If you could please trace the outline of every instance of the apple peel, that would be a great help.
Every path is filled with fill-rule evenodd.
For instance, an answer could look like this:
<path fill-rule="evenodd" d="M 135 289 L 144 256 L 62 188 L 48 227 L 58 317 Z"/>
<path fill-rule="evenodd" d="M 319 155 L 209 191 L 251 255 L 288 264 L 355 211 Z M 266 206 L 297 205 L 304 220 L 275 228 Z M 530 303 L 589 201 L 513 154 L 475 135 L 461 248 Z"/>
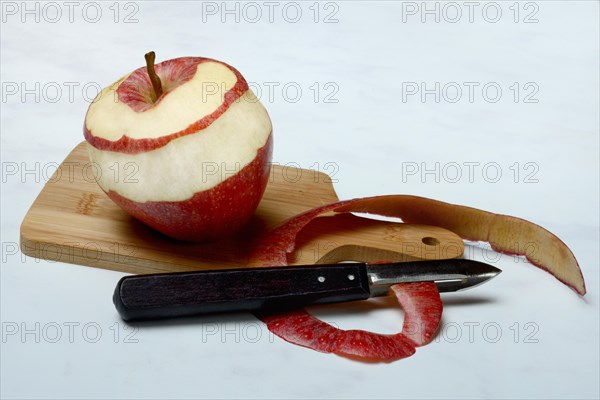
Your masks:
<path fill-rule="evenodd" d="M 129 212 L 132 216 L 160 232 L 176 239 L 186 241 L 194 241 L 213 240 L 227 236 L 228 232 L 240 230 L 251 218 L 261 199 L 269 178 L 270 164 L 273 148 L 272 134 L 265 145 L 257 151 L 257 155 L 253 161 L 244 167 L 235 175 L 220 183 L 211 190 L 197 193 L 190 198 L 181 202 L 151 201 L 140 203 L 128 199 L 117 192 L 110 190 L 106 194 L 118 205 Z M 228 194 L 232 192 L 236 192 L 238 196 L 238 202 L 227 203 Z M 214 228 L 204 231 L 199 231 L 198 226 L 210 226 Z M 193 210 L 208 210 L 213 210 L 213 213 L 196 212 Z M 258 182 L 258 185 L 248 185 L 247 182 Z M 238 189 L 247 186 L 246 190 Z M 227 206 L 217 206 L 223 203 Z"/>
<path fill-rule="evenodd" d="M 389 195 L 353 200 L 333 209 L 337 212 L 362 212 L 400 218 L 405 223 L 432 225 L 450 230 L 466 240 L 488 242 L 495 251 L 506 254 L 523 256 L 534 265 L 546 271 L 582 296 L 586 293 L 585 283 L 581 270 L 575 257 L 569 248 L 556 236 L 540 226 L 520 218 L 488 212 L 474 208 L 447 203 L 422 197 L 406 195 Z"/>
<path fill-rule="evenodd" d="M 443 307 L 437 287 L 434 283 L 428 282 L 418 282 L 414 283 L 397 284 L 390 287 L 405 313 L 402 332 L 417 348 L 427 344 L 433 340 L 435 334 L 438 330 L 442 314 Z"/>
<path fill-rule="evenodd" d="M 238 232 L 253 215 L 267 186 L 272 154 L 272 126 L 268 113 L 238 70 L 225 63 L 204 57 L 182 57 L 154 64 L 155 54 L 150 52 L 146 54 L 146 66 L 135 70 L 102 90 L 88 109 L 84 123 L 84 134 L 98 185 L 111 199 L 128 213 L 152 228 L 175 239 L 197 241 L 220 239 Z"/>
<path fill-rule="evenodd" d="M 131 154 L 137 154 L 164 147 L 172 141 L 183 136 L 194 134 L 207 128 L 229 109 L 235 103 L 241 101 L 243 96 L 249 89 L 247 82 L 238 70 L 227 64 L 213 59 L 202 57 L 184 57 L 163 61 L 155 66 L 157 72 L 162 75 L 167 87 L 181 85 L 193 79 L 199 65 L 206 63 L 212 63 L 220 65 L 229 70 L 235 78 L 235 82 L 232 87 L 222 94 L 222 103 L 213 110 L 207 111 L 207 114 L 196 120 L 192 121 L 185 128 L 172 132 L 163 132 L 159 137 L 143 138 L 130 137 L 124 130 L 117 140 L 111 140 L 94 133 L 93 129 L 88 125 L 88 115 L 85 119 L 83 130 L 85 139 L 94 147 L 101 150 Z M 99 108 L 93 103 L 108 102 L 114 102 L 114 94 L 118 96 L 119 103 L 124 104 L 135 113 L 143 113 L 155 108 L 169 96 L 172 90 L 168 90 L 159 98 L 155 101 L 150 101 L 152 84 L 145 67 L 140 67 L 127 76 L 121 79 L 103 90 L 93 102 L 88 114 L 94 114 L 90 111 Z M 175 76 L 176 67 L 180 68 L 180 76 Z M 140 94 L 139 87 L 146 88 Z"/>
<path fill-rule="evenodd" d="M 336 328 L 314 317 L 305 310 L 300 310 L 279 314 L 263 314 L 258 316 L 274 334 L 289 342 L 321 352 L 336 354 L 365 361 L 381 361 L 388 362 L 408 357 L 415 353 L 415 347 L 425 345 L 433 338 L 439 327 L 443 306 L 435 284 L 426 282 L 393 285 L 389 288 L 396 296 L 401 306 L 406 311 L 402 332 L 392 335 L 386 335 L 360 330 L 344 330 Z M 287 265 L 287 254 L 293 251 L 297 234 L 313 219 L 322 214 L 336 209 L 343 205 L 351 204 L 352 200 L 324 206 L 311 210 L 294 218 L 264 236 L 255 247 L 251 257 L 251 264 L 257 266 L 280 266 Z"/>
<path fill-rule="evenodd" d="M 269 330 L 273 333 L 286 341 L 321 352 L 335 354 L 363 361 L 382 362 L 394 361 L 411 356 L 416 352 L 415 347 L 425 345 L 433 338 L 439 327 L 442 311 L 442 303 L 435 284 L 427 282 L 392 285 L 391 289 L 406 313 L 402 332 L 390 335 L 379 334 L 362 330 L 342 330 L 320 320 L 303 309 L 285 313 L 257 315 L 261 320 L 266 323 Z"/>
<path fill-rule="evenodd" d="M 250 257 L 250 266 L 287 266 L 287 255 L 293 251 L 297 234 L 312 220 L 322 214 L 330 212 L 343 213 L 354 212 L 401 218 L 402 222 L 437 226 L 453 231 L 464 239 L 489 242 L 494 250 L 502 253 L 525 256 L 530 262 L 548 272 L 581 295 L 585 295 L 585 284 L 582 273 L 572 252 L 558 237 L 536 224 L 517 218 L 416 196 L 404 195 L 389 195 L 342 201 L 318 207 L 294 217 L 260 238 L 254 247 Z M 442 304 L 436 285 L 425 282 L 392 285 L 390 289 L 395 295 L 405 314 L 402 332 L 392 335 L 385 335 L 359 330 L 340 330 L 320 320 L 303 310 L 280 314 L 264 314 L 258 316 L 274 334 L 289 342 L 323 352 L 336 354 L 365 361 L 393 361 L 413 355 L 416 347 L 429 343 L 439 328 L 442 311 Z"/>

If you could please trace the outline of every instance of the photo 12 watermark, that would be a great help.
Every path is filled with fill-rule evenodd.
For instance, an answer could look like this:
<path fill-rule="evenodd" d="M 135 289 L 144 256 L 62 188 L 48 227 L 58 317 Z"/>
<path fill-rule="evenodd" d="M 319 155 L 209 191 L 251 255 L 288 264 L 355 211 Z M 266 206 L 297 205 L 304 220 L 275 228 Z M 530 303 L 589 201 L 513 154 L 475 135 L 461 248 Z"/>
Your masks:
<path fill-rule="evenodd" d="M 132 24 L 139 23 L 140 2 L 130 1 L 123 2 L 117 1 L 2 1 L 0 5 L 2 15 L 1 19 L 3 24 L 9 23 L 38 24 L 42 23 L 51 24 L 68 23 L 72 24 L 80 22 L 94 24 L 104 21 L 110 21 L 114 23 Z"/>
<path fill-rule="evenodd" d="M 1 84 L 1 100 L 2 104 L 19 102 L 22 103 L 74 103 L 81 100 L 87 103 L 91 103 L 95 101 L 99 100 L 99 96 L 102 91 L 102 86 L 97 82 L 57 82 L 53 81 L 49 82 L 27 82 L 3 81 Z M 113 95 L 115 102 L 119 101 L 117 97 Z"/>
<path fill-rule="evenodd" d="M 494 161 L 483 162 L 479 161 L 420 162 L 408 161 L 401 163 L 401 177 L 402 183 L 417 182 L 424 183 L 464 183 L 475 184 L 484 183 L 493 184 L 503 182 L 509 182 L 517 184 L 536 184 L 540 182 L 539 174 L 540 168 L 538 162 L 528 161 L 517 161 L 506 163 L 502 163 Z"/>
<path fill-rule="evenodd" d="M 24 344 L 29 343 L 48 343 L 52 344 L 59 343 L 83 343 L 92 344 L 104 342 L 131 344 L 135 344 L 139 343 L 139 328 L 130 326 L 120 322 L 115 322 L 109 325 L 99 323 L 92 321 L 78 322 L 74 321 L 47 321 L 43 322 L 37 321 L 33 322 L 15 321 L 3 321 L 1 325 L 1 336 L 3 344 L 18 343 Z"/>
<path fill-rule="evenodd" d="M 271 104 L 276 103 L 297 103 L 303 100 L 307 102 L 329 104 L 334 103 L 339 103 L 338 94 L 340 90 L 340 85 L 334 81 L 302 83 L 294 81 L 266 81 L 260 82 L 248 81 L 248 87 L 255 96 L 249 97 L 241 97 L 235 101 L 240 103 L 241 101 L 253 103 L 259 102 Z M 200 90 L 203 104 L 209 102 L 214 95 L 221 96 L 220 102 L 223 103 L 225 94 L 231 89 L 227 87 L 226 82 L 219 82 L 203 81 Z"/>
<path fill-rule="evenodd" d="M 540 87 L 538 83 L 529 81 L 524 83 L 516 82 L 505 84 L 493 81 L 481 82 L 472 81 L 460 82 L 425 82 L 402 82 L 401 87 L 401 98 L 403 103 L 415 102 L 428 103 L 497 103 L 503 101 L 509 101 L 516 103 L 536 104 L 540 101 L 538 95 L 540 91 Z"/>
<path fill-rule="evenodd" d="M 226 23 L 245 23 L 249 24 L 266 23 L 285 23 L 294 24 L 302 22 L 307 22 L 317 24 L 339 24 L 340 3 L 331 1 L 290 1 L 286 2 L 274 1 L 257 2 L 253 1 L 202 1 L 201 23 L 215 22 Z"/>
<path fill-rule="evenodd" d="M 55 184 L 61 182 L 75 183 L 78 182 L 96 183 L 104 177 L 115 183 L 122 183 L 133 184 L 138 183 L 139 165 L 135 162 L 131 161 L 121 162 L 114 162 L 108 165 L 103 169 L 100 164 L 92 161 L 86 162 L 76 162 L 66 161 L 62 163 L 52 162 L 27 162 L 5 161 L 1 163 L 1 181 L 3 184 L 13 182 L 24 183 L 46 183 Z"/>
<path fill-rule="evenodd" d="M 2 253 L 1 258 L 2 264 L 26 263 L 29 254 L 36 263 L 45 262 L 62 262 L 74 264 L 95 265 L 99 263 L 105 263 L 110 264 L 114 263 L 125 264 L 129 262 L 138 255 L 139 250 L 138 246 L 116 242 L 99 242 L 88 240 L 86 241 L 66 241 L 58 243 L 48 243 L 38 242 L 30 243 L 26 242 L 20 243 L 12 241 L 4 241 L 0 244 Z M 81 207 L 87 207 L 78 204 L 78 212 Z"/>
<path fill-rule="evenodd" d="M 538 344 L 540 341 L 538 336 L 540 329 L 539 325 L 535 322 L 515 322 L 508 324 L 503 324 L 493 321 L 478 322 L 474 321 L 461 322 L 463 323 L 451 322 L 446 322 L 441 325 L 437 335 L 432 341 L 438 343 L 442 342 L 447 343 L 478 343 L 495 344 L 501 342 L 508 342 L 518 344 Z M 407 329 L 419 329 L 416 325 Z"/>
<path fill-rule="evenodd" d="M 402 1 L 401 6 L 401 19 L 403 23 L 415 22 L 426 23 L 446 23 L 450 24 L 465 23 L 469 24 L 482 23 L 495 24 L 506 21 L 514 23 L 535 24 L 539 23 L 540 2 L 524 1 L 420 1 Z"/>

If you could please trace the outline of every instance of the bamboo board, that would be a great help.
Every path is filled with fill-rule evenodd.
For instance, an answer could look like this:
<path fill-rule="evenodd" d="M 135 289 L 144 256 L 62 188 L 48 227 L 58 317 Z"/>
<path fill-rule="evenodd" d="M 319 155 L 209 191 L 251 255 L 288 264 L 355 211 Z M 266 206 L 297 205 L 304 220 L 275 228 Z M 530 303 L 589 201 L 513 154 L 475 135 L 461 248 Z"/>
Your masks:
<path fill-rule="evenodd" d="M 71 152 L 44 187 L 25 216 L 21 226 L 21 251 L 28 256 L 137 274 L 242 267 L 247 265 L 249 248 L 257 237 L 295 215 L 312 208 L 339 200 L 328 175 L 316 171 L 278 166 L 273 166 L 270 180 L 262 200 L 253 218 L 247 227 L 234 237 L 210 243 L 190 243 L 173 240 L 147 227 L 130 216 L 108 198 L 91 176 L 87 151 L 83 141 Z M 463 252 L 463 242 L 457 235 L 441 228 L 366 219 L 349 214 L 318 217 L 299 234 L 296 251 L 289 256 L 289 263 L 295 265 L 348 260 L 375 261 L 398 261 L 416 259 L 458 258 Z"/>

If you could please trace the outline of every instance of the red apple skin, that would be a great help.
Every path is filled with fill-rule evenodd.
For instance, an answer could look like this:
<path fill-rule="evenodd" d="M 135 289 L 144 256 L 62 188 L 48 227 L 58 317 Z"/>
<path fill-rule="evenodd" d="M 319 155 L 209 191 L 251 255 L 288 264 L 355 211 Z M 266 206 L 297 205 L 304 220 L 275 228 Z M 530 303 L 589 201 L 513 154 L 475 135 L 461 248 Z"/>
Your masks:
<path fill-rule="evenodd" d="M 194 134 L 210 125 L 220 117 L 236 101 L 249 89 L 247 82 L 238 70 L 227 64 L 217 60 L 201 57 L 183 57 L 165 61 L 155 65 L 156 73 L 163 76 L 163 80 L 182 84 L 191 79 L 198 65 L 205 62 L 217 62 L 227 67 L 235 74 L 237 81 L 235 85 L 224 94 L 223 103 L 213 112 L 196 121 L 185 129 L 158 138 L 146 139 L 134 139 L 123 134 L 119 140 L 111 141 L 94 135 L 93 131 L 84 123 L 83 131 L 85 140 L 95 148 L 102 150 L 132 154 L 151 151 L 164 146 L 173 140 L 186 135 Z M 171 92 L 167 90 L 155 103 L 148 103 L 149 92 L 153 89 L 145 67 L 137 69 L 124 80 L 117 90 L 119 101 L 127 105 L 137 112 L 143 112 L 158 105 Z M 173 75 L 176 70 L 180 71 L 176 79 Z M 171 79 L 165 79 L 165 75 Z"/>
<path fill-rule="evenodd" d="M 273 144 L 272 133 L 270 133 L 266 144 L 258 150 L 256 157 L 238 173 L 230 177 L 211 189 L 194 194 L 190 199 L 176 202 L 147 202 L 139 203 L 126 198 L 113 191 L 107 193 L 110 198 L 132 216 L 149 226 L 173 238 L 186 241 L 205 241 L 219 239 L 230 235 L 238 231 L 250 220 L 262 197 L 269 178 L 271 164 Z"/>
<path fill-rule="evenodd" d="M 102 188 L 113 201 L 136 219 L 164 234 L 173 238 L 188 241 L 207 241 L 229 236 L 240 230 L 251 218 L 260 201 L 266 187 L 270 171 L 273 141 L 271 126 L 260 132 L 265 141 L 261 141 L 262 147 L 254 149 L 245 156 L 255 155 L 250 162 L 234 175 L 207 189 L 193 193 L 188 192 L 183 198 L 167 199 L 151 195 L 136 200 L 121 193 L 118 186 Z M 171 96 L 175 89 L 195 78 L 200 64 L 211 62 L 218 63 L 230 70 L 235 77 L 235 83 L 223 94 L 222 103 L 207 114 L 203 114 L 184 128 L 179 128 L 157 137 L 129 137 L 127 126 L 119 128 L 124 132 L 117 132 L 116 139 L 107 139 L 87 124 L 92 104 L 84 123 L 84 137 L 93 149 L 104 154 L 119 153 L 131 156 L 130 160 L 134 162 L 135 157 L 142 153 L 152 153 L 169 144 L 177 146 L 176 141 L 184 136 L 202 135 L 212 124 L 218 120 L 250 90 L 244 77 L 233 67 L 220 61 L 201 57 L 183 57 L 165 61 L 155 65 L 155 69 L 161 80 L 164 92 L 158 99 L 154 99 L 154 93 L 146 68 L 139 68 L 130 74 L 122 81 L 118 81 L 104 90 L 117 96 L 118 102 L 127 106 L 136 113 L 143 113 L 158 107 Z M 171 181 L 176 180 L 180 184 L 185 183 L 186 179 L 201 178 L 201 170 L 192 175 L 195 167 L 169 177 Z M 263 107 L 264 114 L 260 118 L 269 117 Z"/>

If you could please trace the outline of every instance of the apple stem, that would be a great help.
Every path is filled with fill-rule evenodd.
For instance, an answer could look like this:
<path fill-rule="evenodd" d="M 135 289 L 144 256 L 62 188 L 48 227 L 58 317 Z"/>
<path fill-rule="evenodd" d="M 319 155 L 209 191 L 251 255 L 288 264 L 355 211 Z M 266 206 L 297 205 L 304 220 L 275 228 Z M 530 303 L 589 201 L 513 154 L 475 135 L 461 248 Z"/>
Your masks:
<path fill-rule="evenodd" d="M 160 77 L 156 73 L 154 67 L 155 57 L 155 53 L 156 52 L 152 51 L 145 54 L 146 65 L 148 74 L 152 84 L 156 98 L 155 102 L 163 93 Z"/>

